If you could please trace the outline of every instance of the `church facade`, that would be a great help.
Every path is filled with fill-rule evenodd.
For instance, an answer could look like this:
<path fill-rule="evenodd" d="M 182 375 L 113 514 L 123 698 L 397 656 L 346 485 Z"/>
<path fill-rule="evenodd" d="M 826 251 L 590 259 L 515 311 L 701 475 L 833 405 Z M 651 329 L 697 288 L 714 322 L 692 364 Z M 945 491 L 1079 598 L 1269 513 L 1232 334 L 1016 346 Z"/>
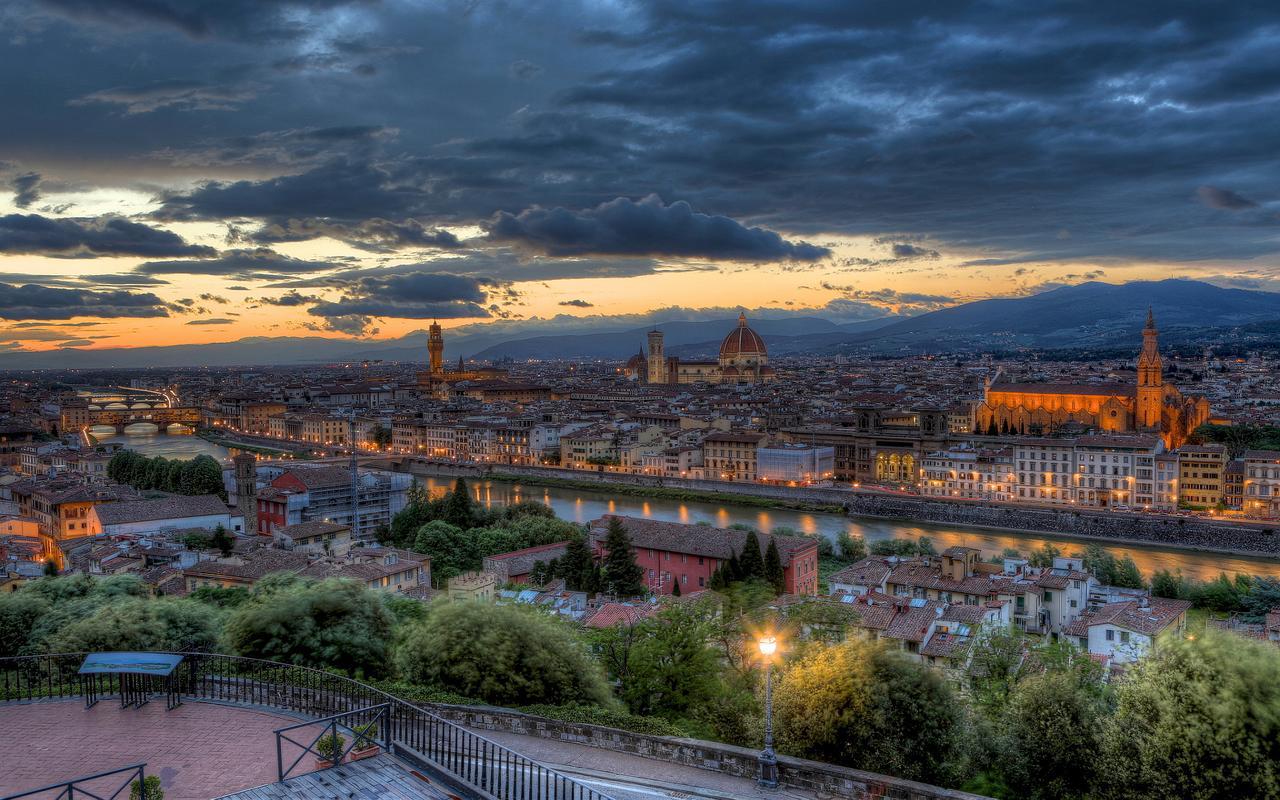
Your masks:
<path fill-rule="evenodd" d="M 1153 314 L 1149 311 L 1137 364 L 1136 384 L 1047 384 L 993 383 L 986 388 L 984 399 L 975 412 L 975 434 L 1049 434 L 1071 424 L 1113 433 L 1145 432 L 1159 434 L 1168 449 L 1178 448 L 1197 427 L 1209 419 L 1209 402 L 1202 396 L 1183 395 L 1177 387 L 1164 381 L 1162 360 L 1158 348 L 1158 335 Z"/>
<path fill-rule="evenodd" d="M 650 385 L 671 385 L 701 383 L 742 383 L 749 384 L 772 382 L 776 377 L 774 369 L 768 365 L 767 348 L 762 338 L 748 326 L 745 313 L 740 313 L 737 327 L 724 338 L 716 361 L 690 361 L 664 355 L 663 332 L 655 329 L 647 335 L 648 353 L 640 353 L 628 360 L 625 370 L 628 377 Z"/>

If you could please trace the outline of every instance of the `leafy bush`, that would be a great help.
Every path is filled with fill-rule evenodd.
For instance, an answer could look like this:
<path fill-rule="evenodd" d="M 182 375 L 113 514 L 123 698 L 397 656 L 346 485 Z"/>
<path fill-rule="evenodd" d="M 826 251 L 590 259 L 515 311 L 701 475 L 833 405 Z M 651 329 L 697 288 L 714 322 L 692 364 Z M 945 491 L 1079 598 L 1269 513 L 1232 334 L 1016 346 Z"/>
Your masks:
<path fill-rule="evenodd" d="M 1168 636 L 1151 656 L 1133 667 L 1116 689 L 1117 707 L 1103 734 L 1101 777 L 1096 786 L 1100 797 L 1133 800 L 1179 797 L 1214 799 L 1280 797 L 1280 657 L 1271 643 L 1253 641 L 1210 629 L 1193 640 Z"/>
<path fill-rule="evenodd" d="M 852 639 L 837 645 L 810 645 L 782 673 L 774 693 L 776 726 L 783 751 L 799 756 L 936 784 L 947 777 L 947 764 L 956 748 L 958 728 L 957 697 L 937 673 L 877 643 Z"/>
<path fill-rule="evenodd" d="M 600 668 L 563 623 L 531 610 L 516 607 L 460 602 L 436 602 L 425 619 L 410 626 L 397 650 L 396 663 L 400 674 L 405 680 L 435 686 L 493 704 L 509 706 L 539 703 L 561 704 L 574 703 L 609 705 L 612 698 Z"/>
<path fill-rule="evenodd" d="M 239 655 L 313 667 L 338 669 L 357 676 L 380 676 L 386 673 L 393 618 L 384 605 L 380 594 L 353 581 L 334 579 L 317 582 L 289 577 L 270 576 L 255 587 L 252 598 L 232 611 L 225 628 L 225 638 L 232 651 Z"/>

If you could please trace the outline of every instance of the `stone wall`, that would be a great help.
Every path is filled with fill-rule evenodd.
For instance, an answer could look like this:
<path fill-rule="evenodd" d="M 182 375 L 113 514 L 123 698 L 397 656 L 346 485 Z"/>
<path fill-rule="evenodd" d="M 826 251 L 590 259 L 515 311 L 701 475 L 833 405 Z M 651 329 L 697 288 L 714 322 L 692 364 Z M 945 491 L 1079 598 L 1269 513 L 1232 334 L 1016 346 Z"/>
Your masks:
<path fill-rule="evenodd" d="M 505 709 L 433 704 L 432 710 L 447 719 L 474 729 L 499 731 L 590 746 L 749 779 L 758 777 L 758 751 L 714 742 L 639 734 L 590 724 L 558 721 Z M 783 786 L 855 800 L 983 800 L 980 796 L 900 779 L 808 760 L 778 756 L 780 780 Z"/>
<path fill-rule="evenodd" d="M 798 488 L 747 483 L 695 480 L 529 466 L 498 466 L 487 470 L 477 465 L 431 464 L 414 461 L 400 467 L 420 475 L 504 476 L 565 479 L 585 484 L 598 484 L 600 492 L 608 492 L 610 484 L 694 491 L 755 497 L 799 505 L 824 505 L 840 507 L 851 515 L 927 522 L 949 525 L 992 528 L 1160 546 L 1170 546 L 1264 556 L 1280 556 L 1280 527 L 1266 523 L 1221 521 L 1181 516 L 1070 509 L 1061 509 L 933 498 L 834 488 Z"/>

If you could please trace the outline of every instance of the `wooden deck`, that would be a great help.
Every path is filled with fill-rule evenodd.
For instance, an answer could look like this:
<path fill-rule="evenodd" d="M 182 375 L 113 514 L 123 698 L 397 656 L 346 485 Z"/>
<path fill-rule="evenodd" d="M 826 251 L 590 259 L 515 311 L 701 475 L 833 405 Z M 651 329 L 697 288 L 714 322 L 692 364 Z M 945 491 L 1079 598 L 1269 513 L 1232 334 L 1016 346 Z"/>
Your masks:
<path fill-rule="evenodd" d="M 274 783 L 223 796 L 217 800 L 294 800 L 301 797 L 311 800 L 457 800 L 456 796 L 390 756 L 383 754 L 372 758 L 294 777 L 280 783 Z"/>

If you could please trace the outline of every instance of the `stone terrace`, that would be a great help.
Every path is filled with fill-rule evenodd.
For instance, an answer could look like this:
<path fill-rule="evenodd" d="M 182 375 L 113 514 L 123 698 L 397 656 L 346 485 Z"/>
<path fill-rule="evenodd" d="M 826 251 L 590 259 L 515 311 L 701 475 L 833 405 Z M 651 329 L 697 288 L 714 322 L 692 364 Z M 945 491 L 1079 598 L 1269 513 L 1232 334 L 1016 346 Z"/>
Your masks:
<path fill-rule="evenodd" d="M 166 713 L 163 696 L 140 709 L 121 709 L 116 697 L 108 697 L 87 711 L 81 699 L 0 705 L 0 740 L 6 743 L 7 757 L 0 759 L 0 796 L 146 761 L 148 774 L 160 775 L 167 800 L 202 800 L 276 781 L 275 729 L 296 723 L 297 719 L 256 710 L 190 701 Z"/>

